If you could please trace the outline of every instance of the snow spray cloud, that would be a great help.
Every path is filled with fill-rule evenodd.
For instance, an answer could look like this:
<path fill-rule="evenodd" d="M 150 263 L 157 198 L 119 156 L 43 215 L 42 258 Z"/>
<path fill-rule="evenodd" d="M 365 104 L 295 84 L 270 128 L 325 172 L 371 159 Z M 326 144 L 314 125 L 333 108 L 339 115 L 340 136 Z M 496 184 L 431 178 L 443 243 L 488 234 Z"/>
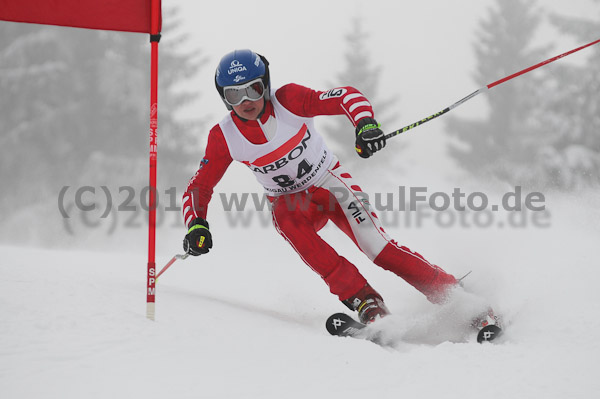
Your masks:
<path fill-rule="evenodd" d="M 461 188 L 455 188 L 449 193 L 438 191 L 429 193 L 428 187 L 413 187 L 399 186 L 395 192 L 367 194 L 361 191 L 350 193 L 346 190 L 332 189 L 329 203 L 317 205 L 311 203 L 312 193 L 304 192 L 280 198 L 289 209 L 325 211 L 333 211 L 342 203 L 349 218 L 361 222 L 361 211 L 378 217 L 384 227 L 418 228 L 433 227 L 446 229 L 453 228 L 473 229 L 492 228 L 548 228 L 551 224 L 551 215 L 547 208 L 545 195 L 540 192 L 525 193 L 519 185 L 499 196 L 498 201 L 492 202 L 489 195 L 479 191 L 465 193 Z M 58 208 L 67 233 L 73 235 L 77 229 L 100 229 L 111 235 L 119 228 L 143 228 L 147 227 L 148 196 L 149 186 L 137 190 L 130 186 L 119 186 L 116 194 L 107 186 L 85 186 L 75 189 L 65 185 L 58 194 Z M 218 208 L 218 197 L 228 225 L 233 228 L 243 228 L 268 227 L 272 224 L 270 211 L 273 199 L 264 194 L 247 193 L 220 193 L 212 198 L 211 208 Z M 180 195 L 174 186 L 157 194 L 157 227 L 184 228 L 179 199 Z"/>

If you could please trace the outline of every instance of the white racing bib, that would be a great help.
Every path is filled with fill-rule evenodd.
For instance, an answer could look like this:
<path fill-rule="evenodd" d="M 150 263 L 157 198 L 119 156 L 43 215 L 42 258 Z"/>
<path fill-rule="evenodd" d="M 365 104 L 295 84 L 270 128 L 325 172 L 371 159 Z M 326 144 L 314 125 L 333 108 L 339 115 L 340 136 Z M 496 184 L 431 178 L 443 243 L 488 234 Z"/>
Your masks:
<path fill-rule="evenodd" d="M 326 172 L 333 159 L 333 155 L 326 145 L 321 135 L 316 131 L 312 118 L 306 118 L 295 115 L 283 107 L 277 100 L 274 90 L 271 94 L 271 100 L 274 110 L 275 118 L 271 117 L 267 124 L 276 123 L 275 136 L 265 144 L 253 144 L 244 137 L 235 124 L 230 114 L 219 124 L 227 143 L 230 154 L 234 160 L 244 163 L 250 168 L 268 195 L 275 196 L 303 191 L 315 184 Z"/>

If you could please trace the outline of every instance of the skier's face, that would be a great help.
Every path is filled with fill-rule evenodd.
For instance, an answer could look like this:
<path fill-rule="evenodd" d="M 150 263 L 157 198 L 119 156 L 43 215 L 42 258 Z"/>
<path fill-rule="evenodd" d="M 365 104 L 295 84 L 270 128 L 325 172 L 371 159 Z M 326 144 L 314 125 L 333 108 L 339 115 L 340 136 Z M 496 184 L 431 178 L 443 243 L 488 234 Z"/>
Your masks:
<path fill-rule="evenodd" d="M 258 100 L 254 101 L 249 100 L 245 100 L 240 104 L 236 106 L 233 106 L 233 109 L 238 116 L 244 119 L 249 120 L 257 120 L 260 114 L 264 107 L 265 103 L 264 96 Z"/>

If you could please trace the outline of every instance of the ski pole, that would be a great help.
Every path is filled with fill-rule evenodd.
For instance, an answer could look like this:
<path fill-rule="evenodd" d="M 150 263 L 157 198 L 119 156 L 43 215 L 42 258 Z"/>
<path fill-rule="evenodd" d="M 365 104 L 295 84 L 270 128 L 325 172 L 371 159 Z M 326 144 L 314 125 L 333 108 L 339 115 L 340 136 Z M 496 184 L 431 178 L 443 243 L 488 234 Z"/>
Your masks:
<path fill-rule="evenodd" d="M 388 139 L 412 129 L 440 116 L 448 112 L 476 96 L 486 91 L 507 81 L 531 71 L 583 49 L 599 43 L 600 39 L 598 39 L 590 43 L 569 51 L 527 68 L 489 84 L 479 89 L 444 109 L 421 120 L 385 135 L 385 138 Z"/>
<path fill-rule="evenodd" d="M 156 281 L 160 276 L 160 275 L 166 271 L 177 259 L 181 259 L 183 260 L 185 259 L 190 255 L 187 253 L 183 254 L 176 254 L 159 272 L 156 277 Z"/>

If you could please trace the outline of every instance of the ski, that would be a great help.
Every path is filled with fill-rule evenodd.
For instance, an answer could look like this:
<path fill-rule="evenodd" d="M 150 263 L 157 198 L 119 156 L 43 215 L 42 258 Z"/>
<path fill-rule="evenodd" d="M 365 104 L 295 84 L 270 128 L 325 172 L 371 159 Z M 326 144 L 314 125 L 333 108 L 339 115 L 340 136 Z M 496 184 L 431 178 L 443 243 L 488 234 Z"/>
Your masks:
<path fill-rule="evenodd" d="M 336 336 L 345 337 L 357 337 L 357 333 L 367 326 L 354 319 L 350 316 L 344 313 L 335 313 L 328 318 L 326 324 L 327 331 L 332 335 Z"/>
<path fill-rule="evenodd" d="M 374 327 L 369 326 L 371 330 L 367 332 L 366 325 L 356 320 L 350 316 L 344 313 L 335 313 L 328 318 L 326 324 L 327 331 L 332 335 L 342 337 L 350 337 L 358 339 L 363 339 L 374 343 L 383 347 L 390 346 L 391 342 L 384 340 L 380 331 L 371 329 Z"/>
<path fill-rule="evenodd" d="M 477 337 L 477 342 L 480 343 L 493 341 L 501 336 L 503 331 L 499 326 L 495 325 L 489 325 L 484 327 L 478 332 Z"/>
<path fill-rule="evenodd" d="M 501 318 L 495 314 L 492 308 L 489 308 L 488 311 L 483 313 L 474 319 L 472 325 L 478 331 L 477 336 L 477 343 L 489 342 L 493 341 L 500 337 L 503 333 L 502 324 Z"/>
<path fill-rule="evenodd" d="M 383 346 L 381 334 L 373 333 L 366 334 L 364 330 L 367 326 L 344 313 L 336 313 L 328 317 L 326 324 L 326 329 L 332 336 L 349 337 L 368 340 Z M 495 314 L 491 308 L 473 319 L 471 326 L 477 333 L 476 339 L 478 343 L 491 342 L 502 336 L 503 332 L 503 326 L 501 318 Z"/>

